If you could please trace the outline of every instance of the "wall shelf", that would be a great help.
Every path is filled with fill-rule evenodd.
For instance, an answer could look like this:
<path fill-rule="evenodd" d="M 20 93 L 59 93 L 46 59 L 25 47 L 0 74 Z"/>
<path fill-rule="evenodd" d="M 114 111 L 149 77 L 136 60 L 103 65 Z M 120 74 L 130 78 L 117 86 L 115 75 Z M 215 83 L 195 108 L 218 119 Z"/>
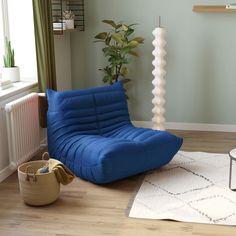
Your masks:
<path fill-rule="evenodd" d="M 59 34 L 57 35 L 69 32 L 69 33 L 73 32 L 76 32 L 81 31 L 77 28 L 73 28 L 75 29 L 70 29 L 62 30 L 58 29 L 60 30 L 53 30 L 54 34 Z"/>
<path fill-rule="evenodd" d="M 52 11 L 53 23 L 58 23 L 63 22 L 63 11 L 65 10 L 69 10 L 73 12 L 75 16 L 74 21 L 74 29 L 69 29 L 63 30 L 63 26 L 59 29 L 52 31 L 56 34 L 62 34 L 65 32 L 69 32 L 84 31 L 85 27 L 84 20 L 84 0 L 51 0 L 52 6 Z"/>
<path fill-rule="evenodd" d="M 192 10 L 194 11 L 192 12 L 213 13 L 236 13 L 236 9 L 227 9 L 226 10 L 225 5 L 194 5 Z"/>

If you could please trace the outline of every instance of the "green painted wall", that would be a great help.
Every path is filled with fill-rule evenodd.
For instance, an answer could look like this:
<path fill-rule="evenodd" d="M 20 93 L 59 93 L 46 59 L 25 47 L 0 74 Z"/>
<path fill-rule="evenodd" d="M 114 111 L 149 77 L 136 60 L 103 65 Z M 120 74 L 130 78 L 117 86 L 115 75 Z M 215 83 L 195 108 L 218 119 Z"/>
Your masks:
<path fill-rule="evenodd" d="M 167 31 L 167 49 L 166 102 L 166 119 L 170 122 L 208 123 L 223 124 L 236 124 L 236 13 L 227 14 L 221 13 L 192 13 L 193 4 L 225 4 L 229 1 L 203 1 L 183 0 L 177 1 L 167 0 L 85 0 L 86 31 L 72 34 L 71 39 L 72 61 L 72 77 L 74 89 L 103 85 L 101 81 L 102 75 L 97 69 L 103 67 L 105 63 L 101 50 L 102 45 L 93 43 L 95 34 L 105 29 L 101 19 L 111 19 L 139 24 L 136 28 L 136 34 L 145 37 L 145 44 L 138 49 L 141 57 L 134 60 L 128 76 L 134 80 L 129 87 L 129 106 L 132 119 L 149 121 L 152 117 L 152 72 L 152 63 L 153 57 L 151 53 L 153 49 L 152 42 L 152 30 L 157 26 L 158 16 L 162 15 L 162 22 Z"/>

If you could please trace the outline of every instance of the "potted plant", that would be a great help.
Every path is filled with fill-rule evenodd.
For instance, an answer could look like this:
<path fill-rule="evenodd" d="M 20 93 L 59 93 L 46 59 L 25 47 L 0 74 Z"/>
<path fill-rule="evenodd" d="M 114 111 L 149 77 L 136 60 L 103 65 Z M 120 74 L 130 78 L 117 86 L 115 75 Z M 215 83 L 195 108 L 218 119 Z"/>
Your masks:
<path fill-rule="evenodd" d="M 74 20 L 75 16 L 73 12 L 69 10 L 65 10 L 64 12 L 63 10 L 63 23 L 64 21 L 66 25 L 66 29 L 74 29 Z"/>
<path fill-rule="evenodd" d="M 130 56 L 139 56 L 135 50 L 138 46 L 144 42 L 144 38 L 140 37 L 130 38 L 134 31 L 133 27 L 135 24 L 130 25 L 123 23 L 116 23 L 112 20 L 103 20 L 102 22 L 111 26 L 112 27 L 109 31 L 100 33 L 95 36 L 97 40 L 94 42 L 101 42 L 105 44 L 102 50 L 104 54 L 108 61 L 108 65 L 104 68 L 99 70 L 103 71 L 105 74 L 103 78 L 103 82 L 111 85 L 119 80 L 127 82 L 131 80 L 126 78 L 128 71 L 127 64 L 131 63 Z"/>
<path fill-rule="evenodd" d="M 20 74 L 19 67 L 15 66 L 15 58 L 14 49 L 11 48 L 11 43 L 10 41 L 6 36 L 5 41 L 5 54 L 3 57 L 4 62 L 4 66 L 2 72 L 2 78 L 4 81 L 8 81 L 9 80 L 12 82 L 16 82 L 20 80 Z"/>

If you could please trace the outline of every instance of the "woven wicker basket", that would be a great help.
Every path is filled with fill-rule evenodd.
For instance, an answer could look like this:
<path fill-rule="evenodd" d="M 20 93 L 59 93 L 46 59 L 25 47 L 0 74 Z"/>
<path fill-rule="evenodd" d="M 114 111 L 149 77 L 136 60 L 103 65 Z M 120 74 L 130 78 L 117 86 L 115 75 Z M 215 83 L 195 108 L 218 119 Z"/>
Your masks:
<path fill-rule="evenodd" d="M 36 174 L 36 171 L 40 168 L 44 166 L 47 161 L 43 160 L 38 161 L 34 161 L 28 162 L 23 164 L 18 167 L 18 175 L 20 190 L 23 199 L 25 203 L 34 206 L 38 206 L 47 205 L 53 202 L 58 198 L 60 190 L 60 185 L 56 178 L 56 177 L 53 171 L 48 173 L 40 174 Z"/>

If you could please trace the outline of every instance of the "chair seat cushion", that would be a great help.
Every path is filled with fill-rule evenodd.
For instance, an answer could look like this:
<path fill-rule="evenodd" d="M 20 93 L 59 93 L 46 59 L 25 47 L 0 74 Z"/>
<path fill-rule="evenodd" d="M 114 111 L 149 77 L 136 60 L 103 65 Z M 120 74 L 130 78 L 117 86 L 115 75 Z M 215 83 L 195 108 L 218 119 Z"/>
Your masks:
<path fill-rule="evenodd" d="M 97 89 L 68 92 L 60 92 L 48 91 L 49 108 L 48 115 L 48 130 L 49 152 L 53 157 L 60 160 L 78 176 L 95 183 L 107 183 L 133 175 L 165 165 L 170 161 L 182 145 L 182 139 L 165 131 L 159 131 L 143 128 L 137 128 L 133 126 L 129 119 L 128 111 L 122 86 L 119 83 L 112 86 L 97 88 Z M 112 94 L 108 92 L 112 90 Z"/>

